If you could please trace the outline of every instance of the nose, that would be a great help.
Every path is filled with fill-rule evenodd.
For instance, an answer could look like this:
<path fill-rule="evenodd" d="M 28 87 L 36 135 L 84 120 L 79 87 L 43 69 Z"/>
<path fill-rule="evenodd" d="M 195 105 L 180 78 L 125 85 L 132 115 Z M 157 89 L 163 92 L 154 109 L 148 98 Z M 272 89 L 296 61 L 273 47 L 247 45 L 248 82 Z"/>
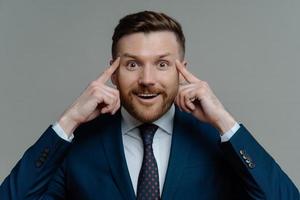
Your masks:
<path fill-rule="evenodd" d="M 144 86 L 151 86 L 155 84 L 155 74 L 154 67 L 149 65 L 145 66 L 144 66 L 141 71 L 140 74 L 139 80 L 139 84 L 143 85 Z"/>

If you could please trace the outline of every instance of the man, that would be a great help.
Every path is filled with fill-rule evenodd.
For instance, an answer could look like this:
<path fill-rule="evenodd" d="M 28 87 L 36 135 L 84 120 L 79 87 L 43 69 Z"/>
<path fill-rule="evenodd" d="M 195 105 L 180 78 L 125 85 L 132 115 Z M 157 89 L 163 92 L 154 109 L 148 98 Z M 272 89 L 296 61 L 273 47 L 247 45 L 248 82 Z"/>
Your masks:
<path fill-rule="evenodd" d="M 239 125 L 230 113 L 226 111 L 207 83 L 197 78 L 186 69 L 187 62 L 184 60 L 185 40 L 180 24 L 165 14 L 149 11 L 145 11 L 125 16 L 115 29 L 113 37 L 111 66 L 86 88 L 76 101 L 64 112 L 56 124 L 48 128 L 41 137 L 25 154 L 2 184 L 0 192 L 1 199 L 137 199 L 254 199 L 299 199 L 299 193 L 296 187 L 275 162 L 255 140 L 243 125 Z M 116 88 L 105 85 L 110 78 Z"/>

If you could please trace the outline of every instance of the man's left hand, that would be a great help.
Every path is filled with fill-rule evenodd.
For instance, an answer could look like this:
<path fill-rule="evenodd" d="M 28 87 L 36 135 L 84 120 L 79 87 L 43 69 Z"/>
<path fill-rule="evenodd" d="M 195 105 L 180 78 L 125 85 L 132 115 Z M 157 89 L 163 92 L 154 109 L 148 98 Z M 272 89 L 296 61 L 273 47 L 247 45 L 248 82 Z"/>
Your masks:
<path fill-rule="evenodd" d="M 196 77 L 186 69 L 186 68 L 180 61 L 176 60 L 176 66 L 179 73 L 181 74 L 185 81 L 184 83 L 180 83 L 179 89 L 175 102 L 180 109 L 192 114 L 198 119 L 203 122 L 209 123 L 219 130 L 221 135 L 229 130 L 233 127 L 236 122 L 229 112 L 227 112 L 222 104 L 215 95 L 209 86 L 207 82 L 201 80 Z"/>

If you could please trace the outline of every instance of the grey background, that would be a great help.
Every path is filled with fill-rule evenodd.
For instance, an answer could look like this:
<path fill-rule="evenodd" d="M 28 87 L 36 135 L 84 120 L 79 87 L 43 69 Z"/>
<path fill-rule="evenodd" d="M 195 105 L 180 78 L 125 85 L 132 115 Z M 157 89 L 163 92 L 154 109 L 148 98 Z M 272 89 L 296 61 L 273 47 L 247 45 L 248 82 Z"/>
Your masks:
<path fill-rule="evenodd" d="M 82 0 L 0 0 L 0 125 L 1 129 L 0 152 L 0 182 L 5 178 L 27 148 L 36 141 L 43 131 L 60 116 L 63 111 L 78 96 L 88 83 L 98 76 L 108 64 L 110 57 L 111 36 L 119 18 L 129 13 L 149 9 L 166 12 L 182 23 L 187 39 L 187 58 L 190 70 L 201 79 L 208 81 L 217 95 L 232 114 L 241 122 L 246 125 L 257 139 L 277 161 L 296 184 L 300 186 L 299 125 L 300 102 L 299 85 L 300 44 L 299 37 L 300 1 L 296 0 L 226 0 L 186 0 L 160 1 L 122 0 L 118 1 Z"/>

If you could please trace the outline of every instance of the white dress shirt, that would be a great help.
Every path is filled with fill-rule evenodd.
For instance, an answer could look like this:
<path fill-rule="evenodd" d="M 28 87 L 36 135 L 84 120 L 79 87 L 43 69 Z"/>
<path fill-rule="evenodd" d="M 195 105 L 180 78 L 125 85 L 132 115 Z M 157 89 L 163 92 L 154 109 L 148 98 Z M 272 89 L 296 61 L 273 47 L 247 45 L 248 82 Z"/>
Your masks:
<path fill-rule="evenodd" d="M 139 173 L 142 165 L 143 157 L 143 144 L 142 139 L 139 132 L 138 126 L 142 124 L 142 123 L 129 114 L 126 109 L 122 107 L 121 110 L 122 119 L 121 123 L 121 127 L 123 143 L 125 156 L 131 180 L 134 189 L 135 195 L 137 191 L 137 186 Z M 156 132 L 153 139 L 153 147 L 154 155 L 156 159 L 158 168 L 159 178 L 160 194 L 162 194 L 165 177 L 168 165 L 169 157 L 170 153 L 172 136 L 173 130 L 173 123 L 175 111 L 175 107 L 176 106 L 172 105 L 168 112 L 167 112 L 160 118 L 152 123 L 159 127 Z M 229 140 L 240 127 L 240 126 L 237 122 L 232 128 L 221 136 L 221 142 L 225 142 Z M 74 136 L 68 138 L 66 134 L 57 122 L 52 126 L 52 127 L 57 134 L 63 139 L 71 142 Z"/>

